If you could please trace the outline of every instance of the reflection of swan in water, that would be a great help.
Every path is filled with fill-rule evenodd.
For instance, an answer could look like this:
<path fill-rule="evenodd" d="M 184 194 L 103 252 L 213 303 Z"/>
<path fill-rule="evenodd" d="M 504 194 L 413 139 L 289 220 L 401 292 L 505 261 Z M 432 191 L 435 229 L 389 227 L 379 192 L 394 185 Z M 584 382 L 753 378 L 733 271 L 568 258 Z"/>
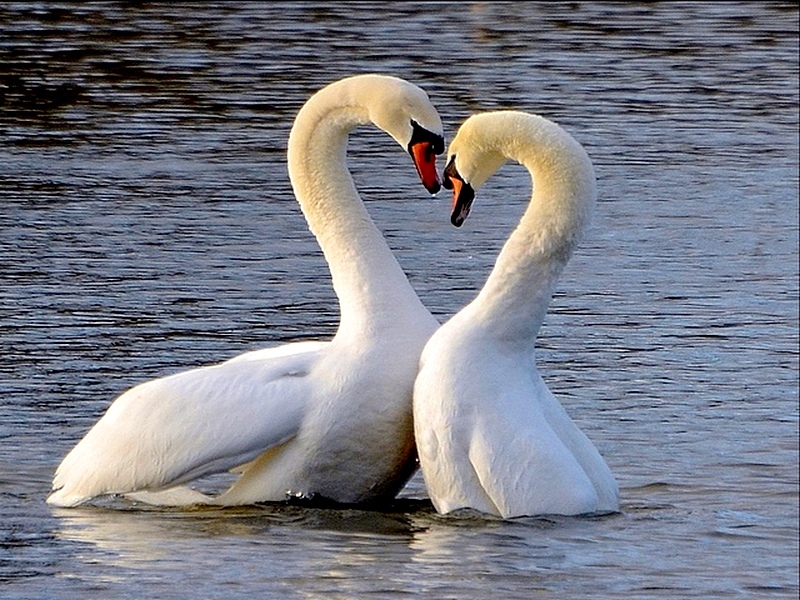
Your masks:
<path fill-rule="evenodd" d="M 545 590 L 568 590 L 564 583 L 575 579 L 575 565 L 586 566 L 583 562 L 588 552 L 596 552 L 596 565 L 606 564 L 608 548 L 599 543 L 597 549 L 587 549 L 586 538 L 593 539 L 597 534 L 595 523 L 570 517 L 524 518 L 510 522 L 470 510 L 458 512 L 458 517 L 425 517 L 415 531 L 410 547 L 412 554 L 410 570 L 414 575 L 414 581 L 424 582 L 424 590 L 417 596 L 427 598 L 474 598 L 478 597 L 517 598 L 535 598 L 540 596 L 531 590 L 541 589 L 544 597 L 550 597 Z M 577 536 L 564 527 L 566 521 L 571 521 L 568 526 L 588 524 L 589 529 Z M 584 594 L 555 593 L 553 597 L 579 597 Z"/>
<path fill-rule="evenodd" d="M 121 510 L 92 507 L 92 510 L 84 509 L 75 510 L 53 509 L 54 514 L 58 517 L 58 526 L 57 537 L 63 541 L 86 543 L 104 552 L 100 554 L 113 566 L 130 566 L 135 562 L 156 562 L 170 557 L 176 551 L 172 544 L 179 544 L 182 538 L 180 524 L 170 513 L 162 512 L 157 515 L 139 511 Z M 198 537 L 202 533 L 196 529 L 193 534 Z M 101 559 L 93 558 L 96 562 Z"/>
<path fill-rule="evenodd" d="M 590 440 L 582 433 L 547 387 L 535 366 L 534 344 L 559 277 L 580 238 L 597 198 L 594 170 L 585 150 L 560 126 L 537 116 L 509 110 L 471 116 L 461 127 L 449 147 L 445 183 L 454 190 L 452 222 L 459 227 L 467 216 L 476 190 L 509 159 L 522 163 L 533 178 L 533 196 L 518 226 L 506 242 L 487 281 L 477 298 L 435 332 L 424 349 L 414 391 L 414 420 L 420 464 L 431 499 L 439 512 L 446 513 L 465 507 L 506 518 L 528 515 L 609 512 L 618 510 L 618 493 L 614 476 Z"/>
<path fill-rule="evenodd" d="M 299 112 L 290 136 L 288 158 L 292 185 L 310 226 L 326 256 L 341 310 L 341 324 L 332 342 L 304 342 L 251 352 L 214 366 L 188 371 L 142 384 L 121 395 L 57 468 L 49 504 L 72 507 L 102 495 L 135 493 L 139 500 L 167 504 L 202 503 L 232 505 L 284 500 L 288 495 L 317 496 L 342 503 L 363 503 L 393 498 L 416 468 L 411 411 L 411 391 L 422 346 L 439 324 L 420 301 L 361 201 L 345 163 L 349 132 L 360 124 L 371 122 L 386 131 L 411 154 L 424 185 L 433 193 L 440 187 L 434 160 L 443 149 L 441 120 L 426 94 L 419 87 L 392 77 L 365 75 L 338 81 L 315 94 Z M 242 475 L 221 495 L 212 497 L 178 486 L 207 475 L 237 469 Z"/>
<path fill-rule="evenodd" d="M 387 563 L 404 570 L 411 557 L 410 542 L 414 533 L 407 515 L 352 509 L 315 509 L 277 503 L 260 506 L 167 510 L 160 508 L 137 510 L 98 507 L 71 509 L 54 508 L 53 513 L 58 519 L 57 541 L 62 549 L 70 549 L 80 562 L 74 572 L 61 572 L 62 577 L 107 583 L 125 583 L 125 597 L 159 597 L 158 586 L 168 582 L 167 590 L 179 589 L 182 582 L 198 590 L 198 582 L 213 581 L 221 594 L 230 585 L 231 596 L 240 597 L 257 576 L 257 597 L 274 598 L 294 597 L 293 591 L 299 584 L 305 595 L 317 590 L 320 599 L 330 597 L 331 581 L 340 593 L 351 591 L 350 597 L 357 598 L 377 579 L 385 578 Z M 111 506 L 124 506 L 115 500 Z"/>

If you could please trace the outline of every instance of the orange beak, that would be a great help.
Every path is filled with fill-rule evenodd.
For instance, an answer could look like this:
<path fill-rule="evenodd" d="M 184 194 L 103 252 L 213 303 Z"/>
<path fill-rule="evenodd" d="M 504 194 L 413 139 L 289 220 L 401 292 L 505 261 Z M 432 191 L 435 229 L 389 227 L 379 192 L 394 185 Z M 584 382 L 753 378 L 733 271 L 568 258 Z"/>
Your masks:
<path fill-rule="evenodd" d="M 411 155 L 419 176 L 425 188 L 432 194 L 436 194 L 441 188 L 441 184 L 436 166 L 436 154 L 430 141 L 421 141 L 415 143 L 410 146 L 409 151 Z"/>
<path fill-rule="evenodd" d="M 444 188 L 453 190 L 453 197 L 451 213 L 451 222 L 454 226 L 459 227 L 463 224 L 469 214 L 475 196 L 475 192 L 471 185 L 462 178 L 455 167 L 455 156 L 453 156 L 444 171 Z"/>

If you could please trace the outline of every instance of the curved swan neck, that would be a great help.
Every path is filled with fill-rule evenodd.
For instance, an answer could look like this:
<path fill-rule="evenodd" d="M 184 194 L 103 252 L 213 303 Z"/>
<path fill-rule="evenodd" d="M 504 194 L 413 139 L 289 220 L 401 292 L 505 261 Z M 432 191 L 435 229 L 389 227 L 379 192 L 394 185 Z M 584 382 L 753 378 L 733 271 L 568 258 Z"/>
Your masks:
<path fill-rule="evenodd" d="M 596 201 L 596 187 L 594 171 L 590 160 L 583 147 L 557 125 L 540 117 L 518 113 L 509 113 L 505 123 L 495 124 L 485 146 L 509 159 L 517 161 L 527 168 L 533 181 L 533 190 L 530 202 L 517 227 L 505 244 L 485 285 L 476 301 L 490 320 L 495 335 L 520 338 L 532 344 L 544 319 L 558 279 L 569 260 L 589 221 Z"/>
<path fill-rule="evenodd" d="M 383 317 L 400 322 L 404 315 L 397 312 L 406 307 L 427 313 L 414 292 L 400 266 L 362 203 L 346 164 L 347 143 L 350 132 L 359 125 L 370 122 L 368 101 L 363 98 L 364 78 L 357 80 L 344 80 L 324 88 L 310 99 L 299 112 L 289 138 L 288 161 L 290 180 L 311 232 L 315 235 L 329 265 L 334 290 L 340 302 L 341 318 L 339 333 L 379 329 L 369 320 Z M 374 83 L 380 84 L 380 77 Z"/>

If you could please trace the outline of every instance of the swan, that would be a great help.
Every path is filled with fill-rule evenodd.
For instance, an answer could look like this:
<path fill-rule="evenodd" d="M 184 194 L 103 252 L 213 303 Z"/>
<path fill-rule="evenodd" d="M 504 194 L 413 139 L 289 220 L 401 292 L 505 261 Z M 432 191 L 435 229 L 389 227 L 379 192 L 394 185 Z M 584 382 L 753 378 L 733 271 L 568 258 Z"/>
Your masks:
<path fill-rule="evenodd" d="M 414 428 L 424 482 L 437 512 L 445 514 L 464 507 L 504 518 L 550 514 L 572 515 L 618 511 L 618 489 L 613 474 L 590 440 L 582 433 L 550 391 L 535 366 L 534 344 L 558 279 L 591 216 L 596 199 L 596 183 L 592 163 L 583 148 L 563 128 L 539 116 L 517 111 L 499 111 L 474 115 L 463 123 L 449 147 L 443 185 L 453 190 L 452 224 L 460 227 L 468 215 L 476 190 L 509 159 L 526 166 L 534 184 L 532 198 L 518 225 L 504 245 L 485 284 L 475 299 L 442 325 L 424 347 L 413 393 Z"/>
<path fill-rule="evenodd" d="M 299 111 L 289 137 L 288 160 L 290 180 L 309 227 L 323 249 L 340 307 L 340 324 L 332 340 L 299 342 L 249 352 L 221 363 L 145 382 L 121 394 L 57 467 L 48 504 L 68 508 L 102 495 L 121 494 L 156 505 L 202 504 L 237 505 L 299 497 L 351 504 L 367 503 L 393 497 L 417 469 L 411 417 L 411 393 L 422 347 L 439 324 L 419 300 L 400 266 L 363 205 L 345 163 L 349 133 L 359 125 L 372 123 L 385 131 L 410 153 L 423 184 L 433 195 L 441 187 L 435 158 L 445 150 L 440 117 L 423 90 L 402 79 L 369 73 L 340 80 L 316 92 Z M 228 489 L 213 497 L 184 485 L 199 477 L 233 470 L 241 473 Z"/>

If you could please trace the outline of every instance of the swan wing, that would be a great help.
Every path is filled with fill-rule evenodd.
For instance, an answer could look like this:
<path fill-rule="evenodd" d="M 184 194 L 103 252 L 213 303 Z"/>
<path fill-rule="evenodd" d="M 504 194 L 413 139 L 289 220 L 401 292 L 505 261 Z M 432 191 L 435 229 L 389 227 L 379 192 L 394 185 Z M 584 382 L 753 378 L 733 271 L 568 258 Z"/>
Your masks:
<path fill-rule="evenodd" d="M 323 342 L 305 342 L 250 352 L 220 364 L 187 371 L 141 384 L 122 394 L 109 408 L 105 414 L 63 460 L 53 480 L 54 491 L 47 503 L 60 506 L 74 506 L 99 495 L 163 489 L 203 476 L 226 471 L 253 459 L 264 451 L 293 437 L 297 432 L 307 411 L 310 376 L 327 343 Z"/>
<path fill-rule="evenodd" d="M 470 337 L 454 343 L 428 344 L 423 357 L 423 366 L 415 384 L 415 424 L 421 466 L 431 499 L 439 512 L 445 513 L 462 508 L 470 508 L 505 518 L 527 515 L 552 514 L 579 514 L 596 510 L 597 494 L 579 462 L 548 421 L 542 399 L 552 397 L 542 379 L 525 358 L 509 358 L 492 348 L 478 348 Z M 431 355 L 447 359 L 429 360 Z"/>
<path fill-rule="evenodd" d="M 540 375 L 536 372 L 537 384 L 542 390 L 540 401 L 544 417 L 549 425 L 562 443 L 578 463 L 591 481 L 598 496 L 597 512 L 613 512 L 619 510 L 619 494 L 617 482 L 610 468 L 596 447 L 583 431 L 579 428 L 547 387 Z"/>
<path fill-rule="evenodd" d="M 475 421 L 467 452 L 469 462 L 475 473 L 483 494 L 490 499 L 497 509 L 496 513 L 505 518 L 549 514 L 578 514 L 594 512 L 597 508 L 598 498 L 594 486 L 577 460 L 544 418 L 535 402 L 529 402 L 522 410 L 509 413 L 485 410 Z"/>

